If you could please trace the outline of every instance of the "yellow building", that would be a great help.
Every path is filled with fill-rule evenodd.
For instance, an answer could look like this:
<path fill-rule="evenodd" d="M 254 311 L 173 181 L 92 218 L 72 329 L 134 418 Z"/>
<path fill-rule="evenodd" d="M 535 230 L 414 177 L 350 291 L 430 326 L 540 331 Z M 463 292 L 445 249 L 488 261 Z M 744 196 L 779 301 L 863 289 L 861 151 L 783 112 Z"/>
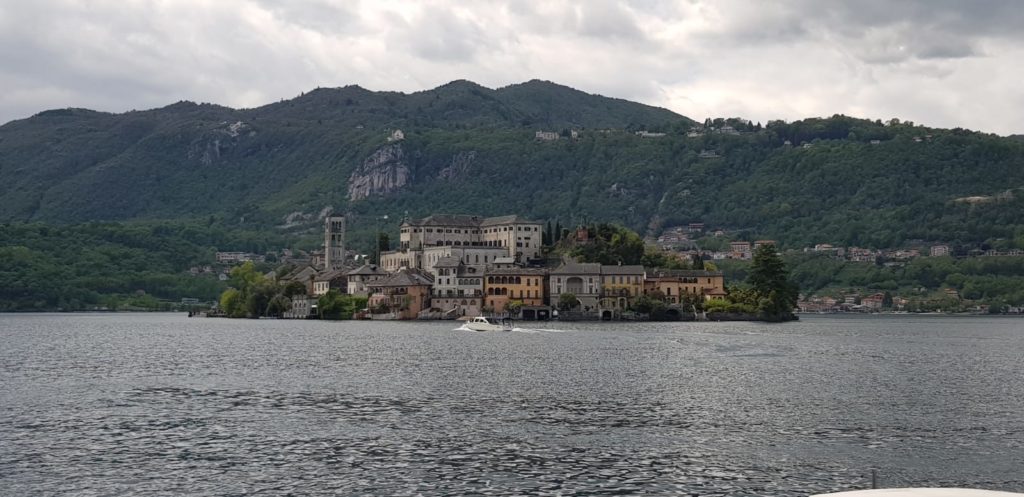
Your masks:
<path fill-rule="evenodd" d="M 686 297 L 693 298 L 698 296 L 706 300 L 719 300 L 725 298 L 724 277 L 723 273 L 719 271 L 687 270 L 659 270 L 648 276 L 644 286 L 644 293 L 649 295 L 656 291 L 660 292 L 669 304 L 679 304 Z"/>
<path fill-rule="evenodd" d="M 645 277 L 645 270 L 643 266 L 637 265 L 602 265 L 601 270 L 601 295 L 599 307 L 603 310 L 612 310 L 621 312 L 629 307 L 635 298 L 643 294 Z"/>
<path fill-rule="evenodd" d="M 486 271 L 484 279 L 484 292 L 485 306 L 492 309 L 494 313 L 500 314 L 505 313 L 508 302 L 515 300 L 522 302 L 523 307 L 535 307 L 544 306 L 547 299 L 546 291 L 547 285 L 547 273 L 544 269 L 521 268 L 505 268 L 497 269 L 491 268 Z"/>

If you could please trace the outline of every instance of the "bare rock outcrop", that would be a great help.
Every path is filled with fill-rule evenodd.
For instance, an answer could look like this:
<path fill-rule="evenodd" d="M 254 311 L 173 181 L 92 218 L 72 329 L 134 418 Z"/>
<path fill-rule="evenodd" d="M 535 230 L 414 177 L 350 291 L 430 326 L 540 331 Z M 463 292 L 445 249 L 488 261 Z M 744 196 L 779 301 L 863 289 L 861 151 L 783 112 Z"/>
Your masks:
<path fill-rule="evenodd" d="M 455 154 L 452 159 L 450 165 L 442 169 L 439 174 L 439 178 L 446 180 L 452 180 L 466 175 L 471 165 L 476 158 L 476 151 L 467 151 Z"/>
<path fill-rule="evenodd" d="M 402 189 L 410 182 L 411 176 L 409 167 L 405 160 L 404 151 L 399 143 L 393 143 L 379 148 L 364 161 L 351 175 L 348 182 L 348 194 L 350 201 L 357 201 L 373 196 L 384 196 Z"/>

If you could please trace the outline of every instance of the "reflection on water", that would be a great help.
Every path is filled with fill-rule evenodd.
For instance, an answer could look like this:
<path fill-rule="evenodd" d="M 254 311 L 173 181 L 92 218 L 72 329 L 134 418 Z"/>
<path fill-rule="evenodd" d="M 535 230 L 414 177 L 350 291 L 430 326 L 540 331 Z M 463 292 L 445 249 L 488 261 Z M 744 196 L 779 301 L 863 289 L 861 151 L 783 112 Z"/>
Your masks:
<path fill-rule="evenodd" d="M 748 323 L 520 324 L 513 332 L 477 333 L 454 329 L 453 323 L 338 323 L 199 319 L 150 315 L 21 315 L 0 317 L 0 492 L 6 495 L 152 493 L 214 495 L 262 494 L 477 495 L 793 495 L 865 487 L 871 467 L 879 468 L 883 485 L 963 485 L 1024 491 L 1024 325 L 1022 320 L 990 318 L 810 318 L 783 326 Z"/>

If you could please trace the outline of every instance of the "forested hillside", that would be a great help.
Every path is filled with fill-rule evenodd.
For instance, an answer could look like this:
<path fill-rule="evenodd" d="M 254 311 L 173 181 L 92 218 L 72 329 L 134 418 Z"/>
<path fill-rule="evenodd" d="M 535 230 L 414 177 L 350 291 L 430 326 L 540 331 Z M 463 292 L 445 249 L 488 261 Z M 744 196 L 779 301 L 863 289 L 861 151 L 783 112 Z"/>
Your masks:
<path fill-rule="evenodd" d="M 542 219 L 557 219 L 567 226 L 584 220 L 620 222 L 645 234 L 671 224 L 699 221 L 749 237 L 771 237 L 787 248 L 822 242 L 873 247 L 895 246 L 909 239 L 977 243 L 999 238 L 1024 240 L 1024 141 L 970 131 L 930 129 L 894 120 L 886 123 L 844 117 L 752 124 L 738 119 L 707 121 L 706 127 L 664 109 L 589 94 L 540 80 L 494 90 L 459 80 L 432 90 L 410 94 L 370 91 L 357 87 L 315 90 L 290 100 L 244 110 L 184 102 L 155 110 L 110 114 L 78 109 L 52 110 L 0 127 L 0 222 L 70 223 L 103 220 L 212 219 L 253 229 L 312 228 L 326 210 L 348 213 L 356 239 L 373 231 L 379 216 L 389 214 L 388 229 L 403 215 L 419 216 L 437 212 L 495 214 L 516 213 Z M 558 131 L 562 138 L 545 142 L 534 138 L 535 131 Z M 667 133 L 659 137 L 638 137 L 640 130 Z"/>
<path fill-rule="evenodd" d="M 192 275 L 186 270 L 191 266 L 212 264 L 216 249 L 262 252 L 291 243 L 272 233 L 242 231 L 204 223 L 153 223 L 135 222 L 130 224 L 110 223 L 88 223 L 76 225 L 0 224 L 0 311 L 17 310 L 67 310 L 92 309 L 100 306 L 110 309 L 129 307 L 154 308 L 159 301 L 179 301 L 184 297 L 209 301 L 217 298 L 226 286 L 215 274 Z"/>

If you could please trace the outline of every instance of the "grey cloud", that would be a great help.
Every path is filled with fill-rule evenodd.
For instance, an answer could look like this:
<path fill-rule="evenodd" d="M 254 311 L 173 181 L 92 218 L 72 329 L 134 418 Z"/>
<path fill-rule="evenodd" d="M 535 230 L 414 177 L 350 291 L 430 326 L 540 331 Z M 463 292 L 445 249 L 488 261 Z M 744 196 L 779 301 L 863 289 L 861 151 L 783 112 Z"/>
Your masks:
<path fill-rule="evenodd" d="M 30 2 L 0 2 L 0 108 L 0 123 L 49 108 L 71 106 L 113 111 L 154 107 L 185 99 L 232 105 L 257 105 L 319 86 L 361 85 L 380 90 L 415 91 L 460 78 L 494 87 L 539 78 L 611 96 L 670 106 L 674 111 L 699 117 L 740 113 L 755 120 L 849 113 L 874 118 L 898 117 L 934 125 L 971 127 L 1004 132 L 1024 132 L 1024 119 L 1006 103 L 1024 101 L 1016 60 L 1024 58 L 1024 10 L 1015 1 L 877 0 L 759 2 L 742 0 L 606 0 L 572 3 L 492 0 L 471 3 L 437 0 L 426 3 L 390 3 L 320 0 L 279 2 L 266 0 L 85 3 L 68 0 L 34 0 Z"/>
<path fill-rule="evenodd" d="M 746 2 L 718 2 L 711 5 L 726 19 L 706 35 L 706 43 L 718 43 L 735 47 L 748 46 L 752 43 L 764 44 L 831 43 L 868 63 L 891 64 L 913 59 L 932 60 L 971 57 L 984 55 L 977 47 L 982 39 L 1003 38 L 1024 41 L 1024 11 L 1017 2 L 1010 0 L 984 0 L 976 2 L 964 2 L 948 0 L 908 0 L 897 2 L 886 0 L 870 0 L 835 2 L 823 2 L 816 0 L 792 0 L 787 2 L 768 2 L 751 4 Z"/>
<path fill-rule="evenodd" d="M 346 4 L 324 0 L 287 1 L 283 2 L 272 0 L 257 0 L 257 3 L 283 21 L 305 28 L 331 35 L 346 31 L 356 25 L 358 21 L 358 15 Z"/>
<path fill-rule="evenodd" d="M 396 16 L 390 19 L 390 28 L 393 32 L 391 36 L 398 48 L 428 60 L 448 62 L 471 62 L 479 51 L 494 47 L 493 39 L 488 37 L 483 28 L 471 20 L 460 18 L 452 13 L 437 9 L 425 9 L 424 14 L 410 23 Z"/>
<path fill-rule="evenodd" d="M 575 30 L 581 35 L 614 41 L 628 41 L 647 42 L 647 37 L 638 25 L 631 11 L 614 1 L 588 1 L 580 4 L 575 21 Z"/>

